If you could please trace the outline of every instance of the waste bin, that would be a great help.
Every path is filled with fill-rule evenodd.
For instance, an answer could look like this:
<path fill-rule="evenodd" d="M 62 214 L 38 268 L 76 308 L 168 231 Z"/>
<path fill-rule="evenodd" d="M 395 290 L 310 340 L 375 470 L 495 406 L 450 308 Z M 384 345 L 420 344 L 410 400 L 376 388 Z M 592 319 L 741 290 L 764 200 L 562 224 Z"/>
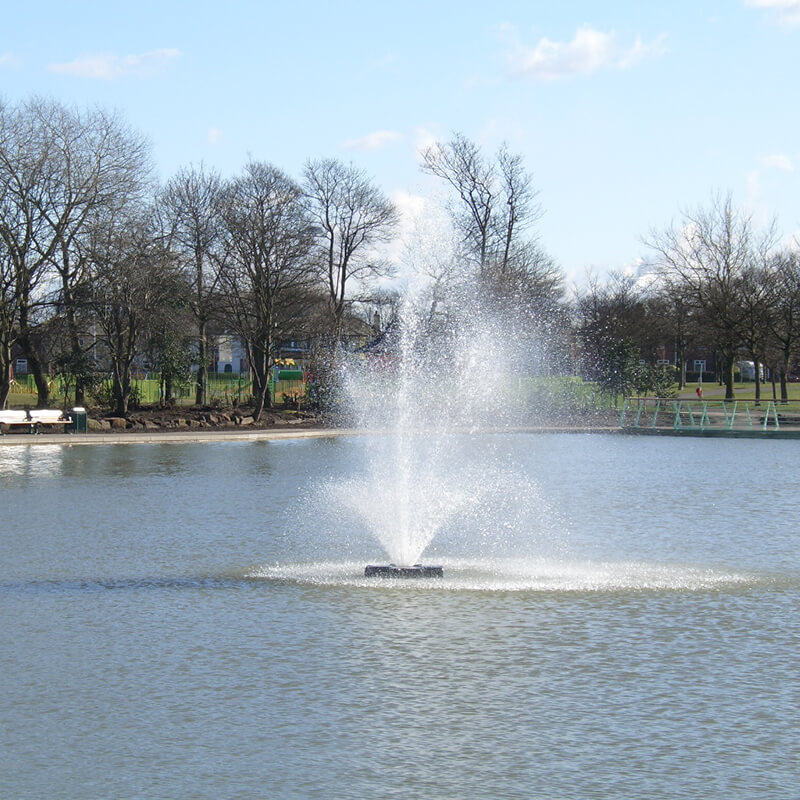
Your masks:
<path fill-rule="evenodd" d="M 75 433 L 86 433 L 88 428 L 88 415 L 86 409 L 82 407 L 76 407 L 71 410 L 72 422 L 71 431 Z"/>

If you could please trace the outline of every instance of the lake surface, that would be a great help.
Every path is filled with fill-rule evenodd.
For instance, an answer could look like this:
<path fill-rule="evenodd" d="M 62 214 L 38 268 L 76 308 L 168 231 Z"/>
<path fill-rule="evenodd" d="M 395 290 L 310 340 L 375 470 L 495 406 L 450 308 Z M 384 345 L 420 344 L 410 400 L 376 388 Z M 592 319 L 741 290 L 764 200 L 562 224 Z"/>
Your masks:
<path fill-rule="evenodd" d="M 381 437 L 207 444 L 0 447 L 0 796 L 12 798 L 254 797 L 291 798 L 794 798 L 800 798 L 800 534 L 798 445 L 792 441 L 674 439 L 575 435 L 463 436 L 451 463 L 454 482 L 462 470 L 486 470 L 486 496 L 440 529 L 423 560 L 446 567 L 443 581 L 401 582 L 363 579 L 363 565 L 387 561 L 370 529 L 342 499 L 341 486 L 356 483 L 391 453 Z"/>

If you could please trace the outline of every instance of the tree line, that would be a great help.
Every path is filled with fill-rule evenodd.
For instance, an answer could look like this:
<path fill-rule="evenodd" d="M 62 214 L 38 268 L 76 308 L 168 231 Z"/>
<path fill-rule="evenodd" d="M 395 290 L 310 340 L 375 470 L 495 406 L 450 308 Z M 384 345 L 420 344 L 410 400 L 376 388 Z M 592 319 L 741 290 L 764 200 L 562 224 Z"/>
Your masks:
<path fill-rule="evenodd" d="M 677 366 L 677 386 L 685 385 L 689 353 L 705 352 L 714 357 L 720 382 L 724 384 L 726 400 L 734 399 L 734 373 L 736 361 L 753 361 L 756 399 L 761 397 L 761 366 L 766 366 L 779 386 L 781 400 L 788 400 L 787 378 L 796 371 L 800 342 L 800 254 L 796 248 L 779 245 L 775 222 L 758 230 L 750 214 L 735 206 L 730 195 L 716 195 L 706 207 L 682 213 L 677 222 L 644 238 L 653 255 L 651 279 L 645 282 L 615 273 L 602 285 L 593 282 L 579 299 L 577 308 L 586 372 L 594 371 L 615 393 L 626 394 L 635 388 L 637 369 L 642 361 L 652 364 L 664 359 Z"/>
<path fill-rule="evenodd" d="M 213 362 L 213 336 L 219 332 L 236 336 L 245 347 L 256 419 L 270 402 L 268 378 L 282 340 L 311 339 L 329 355 L 340 347 L 358 305 L 397 312 L 398 293 L 376 287 L 376 281 L 393 273 L 387 249 L 397 235 L 398 211 L 364 171 L 335 159 L 308 160 L 298 181 L 270 163 L 250 159 L 238 175 L 228 179 L 202 165 L 182 167 L 162 185 L 155 180 L 149 144 L 118 115 L 99 109 L 80 110 L 38 97 L 16 105 L 0 105 L 0 406 L 6 402 L 11 384 L 13 351 L 20 348 L 36 383 L 40 407 L 49 404 L 51 370 L 69 378 L 76 404 L 82 404 L 104 360 L 110 365 L 113 404 L 118 414 L 127 413 L 135 363 L 143 361 L 161 373 L 168 397 L 173 383 L 193 375 L 196 404 L 205 404 L 206 375 Z M 469 275 L 501 307 L 514 307 L 520 317 L 547 303 L 555 307 L 564 292 L 561 272 L 526 233 L 539 214 L 532 178 L 518 157 L 504 148 L 491 158 L 458 134 L 451 141 L 433 146 L 424 155 L 424 170 L 443 179 L 458 193 L 452 216 L 458 241 L 449 262 L 431 271 L 430 328 L 445 329 L 454 306 L 450 289 Z"/>
<path fill-rule="evenodd" d="M 299 182 L 267 162 L 250 160 L 237 177 L 226 179 L 203 166 L 182 168 L 162 186 L 155 181 L 149 144 L 120 117 L 100 109 L 82 110 L 35 98 L 15 106 L 0 105 L 0 408 L 10 391 L 14 347 L 21 348 L 36 383 L 40 407 L 49 404 L 51 366 L 72 379 L 75 402 L 81 404 L 98 369 L 97 344 L 110 363 L 114 405 L 118 413 L 126 413 L 132 385 L 131 377 L 136 358 L 146 358 L 169 382 L 189 373 L 195 363 L 196 403 L 205 403 L 205 377 L 210 365 L 212 328 L 236 335 L 243 341 L 252 378 L 256 417 L 269 402 L 268 377 L 280 340 L 313 332 L 339 342 L 356 282 L 361 288 L 389 269 L 380 257 L 379 246 L 393 236 L 398 216 L 394 206 L 361 170 L 332 159 L 308 160 Z"/>
<path fill-rule="evenodd" d="M 13 351 L 21 349 L 36 383 L 39 406 L 49 405 L 51 369 L 69 378 L 76 404 L 82 404 L 101 367 L 98 350 L 111 367 L 113 404 L 118 414 L 127 413 L 135 363 L 143 361 L 162 374 L 167 398 L 175 381 L 193 380 L 196 404 L 205 405 L 206 374 L 213 365 L 213 337 L 220 332 L 238 337 L 246 349 L 256 419 L 271 402 L 268 377 L 283 340 L 312 339 L 318 352 L 334 359 L 358 310 L 382 309 L 390 320 L 401 299 L 397 290 L 380 289 L 380 278 L 391 277 L 397 259 L 388 257 L 398 231 L 398 211 L 368 174 L 336 159 L 308 160 L 297 180 L 270 163 L 251 159 L 230 179 L 201 165 L 182 167 L 164 183 L 156 181 L 149 143 L 120 116 L 101 109 L 76 109 L 38 97 L 16 105 L 0 104 L 0 408 L 6 403 L 11 384 Z M 725 365 L 724 380 L 732 398 L 733 364 L 743 351 L 781 376 L 783 394 L 800 338 L 800 284 L 797 252 L 775 247 L 774 229 L 757 234 L 750 218 L 724 197 L 647 238 L 659 276 L 649 287 L 619 274 L 568 297 L 563 273 L 537 239 L 536 223 L 543 212 L 531 172 L 505 145 L 490 154 L 460 133 L 423 151 L 421 169 L 448 188 L 448 214 L 453 234 L 444 250 L 403 256 L 408 264 L 418 260 L 428 282 L 423 296 L 426 337 L 445 336 L 459 315 L 482 313 L 498 318 L 523 358 L 521 367 L 531 372 L 584 375 L 616 393 L 631 390 L 631 365 L 663 359 L 665 345 L 677 354 L 684 379 L 686 353 L 698 344 L 713 348 Z"/>

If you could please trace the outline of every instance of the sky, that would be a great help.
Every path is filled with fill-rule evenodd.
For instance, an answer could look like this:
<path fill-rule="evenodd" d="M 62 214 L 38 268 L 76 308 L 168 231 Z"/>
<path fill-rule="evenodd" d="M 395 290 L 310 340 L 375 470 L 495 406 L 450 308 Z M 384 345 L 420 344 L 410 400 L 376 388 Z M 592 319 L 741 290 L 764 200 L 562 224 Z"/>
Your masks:
<path fill-rule="evenodd" d="M 232 178 L 250 158 L 268 161 L 298 179 L 307 159 L 334 157 L 363 168 L 398 205 L 407 223 L 414 214 L 433 215 L 442 193 L 435 179 L 420 172 L 420 148 L 462 132 L 492 155 L 503 142 L 522 156 L 533 178 L 544 214 L 538 224 L 538 239 L 575 285 L 613 270 L 631 270 L 649 255 L 643 240 L 678 219 L 682 211 L 708 207 L 714 194 L 727 193 L 762 226 L 774 218 L 787 243 L 800 232 L 800 0 L 675 0 L 665 3 L 607 0 L 600 2 L 407 0 L 396 4 L 357 1 L 257 2 L 65 0 L 23 4 L 4 0 L 0 36 L 0 98 L 11 104 L 39 95 L 82 107 L 98 105 L 120 111 L 131 125 L 151 139 L 157 172 L 164 182 L 181 166 L 203 163 Z"/>

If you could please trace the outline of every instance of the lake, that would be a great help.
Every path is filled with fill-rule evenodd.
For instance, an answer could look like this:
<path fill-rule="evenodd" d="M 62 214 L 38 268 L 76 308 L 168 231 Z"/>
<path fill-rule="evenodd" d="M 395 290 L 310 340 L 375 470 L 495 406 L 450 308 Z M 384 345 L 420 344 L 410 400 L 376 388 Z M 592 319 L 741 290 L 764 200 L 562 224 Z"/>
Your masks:
<path fill-rule="evenodd" d="M 462 474 L 486 475 L 481 497 L 447 519 L 424 554 L 425 563 L 444 565 L 445 579 L 401 581 L 362 578 L 364 565 L 388 561 L 372 531 L 345 496 L 362 483 L 371 487 L 363 505 L 385 503 L 380 483 L 369 483 L 377 464 L 391 464 L 391 444 L 379 436 L 226 443 L 0 447 L 0 796 L 63 798 L 205 797 L 334 798 L 796 798 L 800 797 L 800 670 L 800 526 L 797 519 L 800 464 L 796 442 L 584 435 L 464 435 L 431 493 L 446 493 Z"/>

